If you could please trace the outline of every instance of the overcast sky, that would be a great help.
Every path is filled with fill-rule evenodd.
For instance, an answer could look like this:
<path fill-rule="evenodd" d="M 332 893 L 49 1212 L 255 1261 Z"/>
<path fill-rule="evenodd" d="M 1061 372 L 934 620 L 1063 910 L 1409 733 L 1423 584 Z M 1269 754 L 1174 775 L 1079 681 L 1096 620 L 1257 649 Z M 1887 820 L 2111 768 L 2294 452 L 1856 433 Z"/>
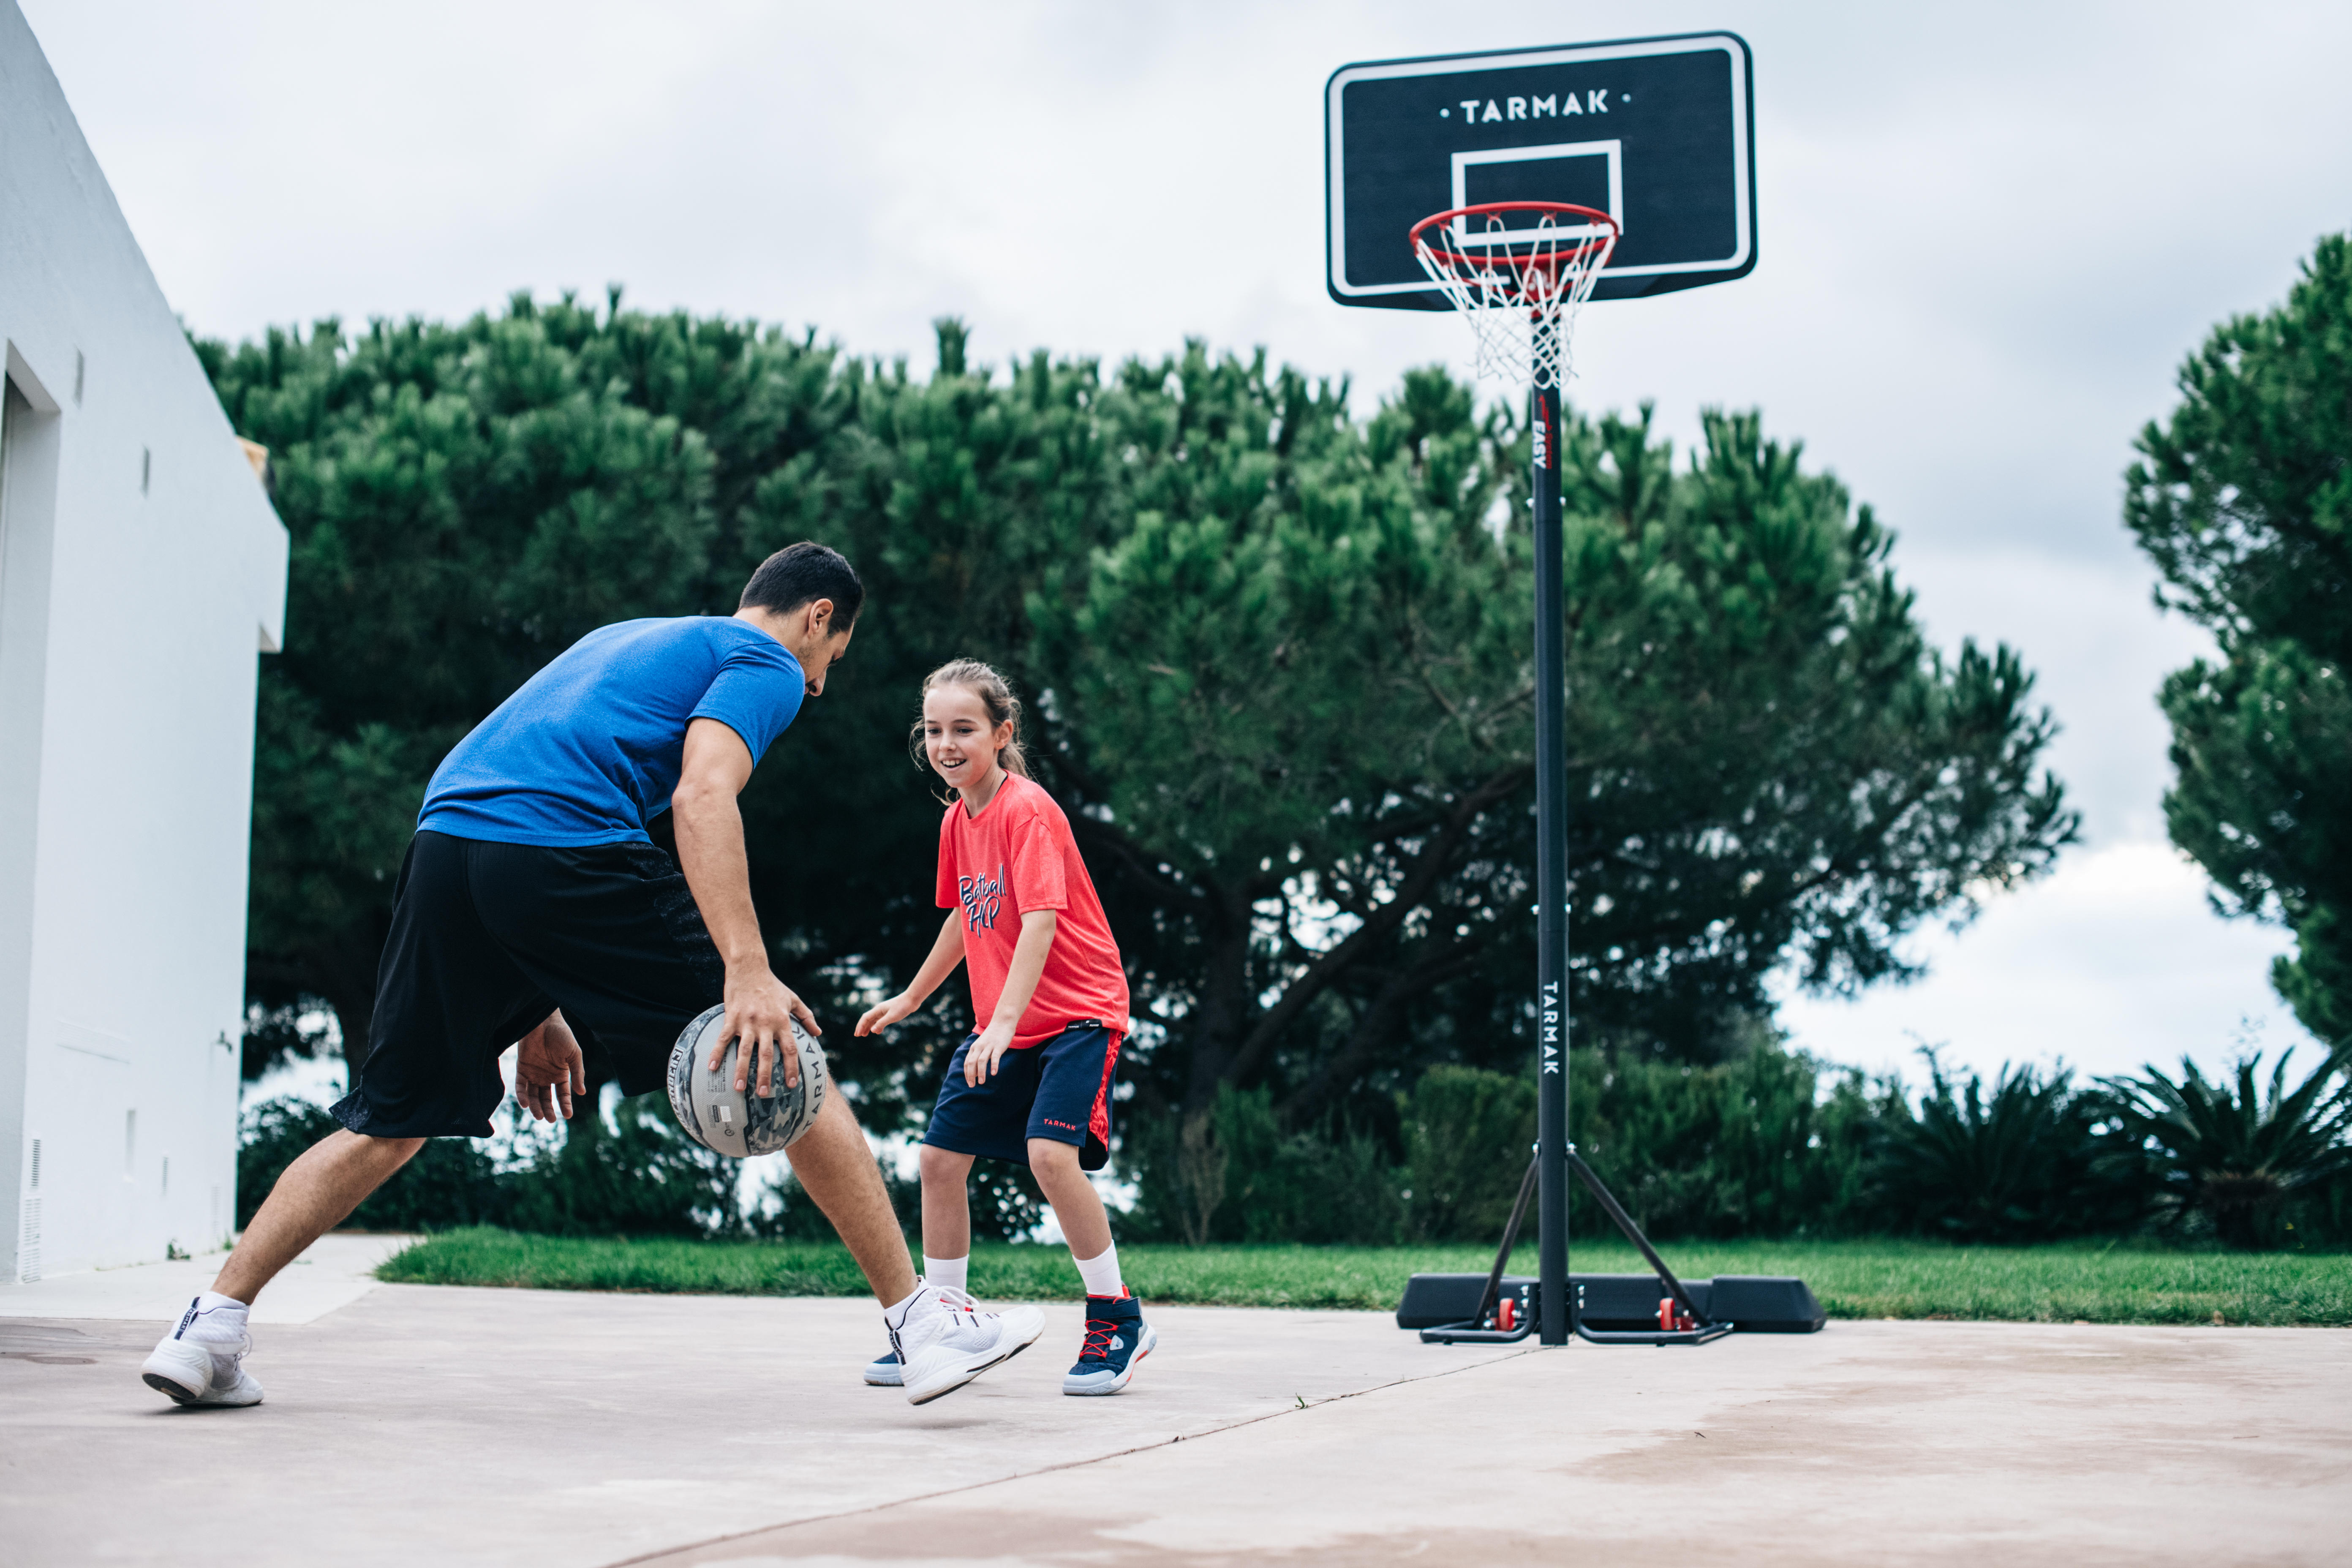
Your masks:
<path fill-rule="evenodd" d="M 2051 760 L 2085 814 L 2085 841 L 2044 885 L 1999 900 L 1964 934 L 1923 937 L 1934 977 L 1849 1005 L 1797 998 L 1782 1015 L 1801 1043 L 1843 1061 L 1892 1068 L 1925 1039 L 1969 1064 L 2060 1058 L 2098 1072 L 2302 1038 L 2264 980 L 2280 933 L 2210 915 L 2200 875 L 2164 842 L 2165 729 L 2151 694 L 2201 639 L 2149 607 L 2150 574 L 2118 524 L 2120 478 L 2137 429 L 2171 406 L 2174 368 L 2220 318 L 2278 302 L 2318 234 L 2352 226 L 2352 8 L 2339 4 L 1920 6 L 1803 5 L 920 5 L 281 3 L 20 0 L 167 295 L 196 331 L 231 338 L 320 316 L 465 315 L 519 289 L 625 288 L 633 303 L 759 317 L 929 367 L 933 317 L 962 314 L 984 361 L 1026 353 L 1164 353 L 1192 334 L 1351 380 L 1366 410 L 1413 363 L 1467 361 L 1467 334 L 1451 319 L 1336 307 L 1323 290 L 1321 92 L 1348 61 L 1708 29 L 1743 34 L 1756 56 L 1760 265 L 1742 282 L 1591 310 L 1580 326 L 1572 399 L 1594 409 L 1655 400 L 1664 426 L 1686 440 L 1702 405 L 1755 406 L 1899 531 L 1896 564 L 1939 642 L 2006 640 L 2022 649 L 2065 729 Z"/>

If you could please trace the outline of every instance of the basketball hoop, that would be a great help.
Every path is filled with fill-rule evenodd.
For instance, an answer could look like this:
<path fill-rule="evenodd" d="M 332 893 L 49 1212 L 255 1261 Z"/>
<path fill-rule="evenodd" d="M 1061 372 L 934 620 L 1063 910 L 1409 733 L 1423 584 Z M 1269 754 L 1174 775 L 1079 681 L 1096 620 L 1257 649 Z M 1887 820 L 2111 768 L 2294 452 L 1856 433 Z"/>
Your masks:
<path fill-rule="evenodd" d="M 1507 1231 L 1535 1216 L 1538 1270 L 1532 1292 L 1505 1291 L 1502 1265 L 1446 1310 L 1496 1314 L 1510 1295 L 1512 1326 L 1454 1325 L 1445 1339 L 1517 1338 L 1531 1320 L 1541 1344 L 1561 1346 L 1580 1333 L 1581 1289 L 1571 1290 L 1568 1222 L 1571 1184 L 1580 1180 L 1638 1248 L 1652 1250 L 1569 1142 L 1570 972 L 1566 638 L 1569 620 L 1561 476 L 1591 462 L 1591 433 L 1561 408 L 1575 318 L 1587 300 L 1651 295 L 1745 278 L 1757 265 L 1757 224 L 1752 60 L 1746 41 L 1726 32 L 1360 63 L 1335 70 L 1325 86 L 1326 289 L 1339 306 L 1410 310 L 1453 307 L 1473 328 L 1479 375 L 1516 377 L 1525 384 L 1525 424 L 1507 432 L 1528 468 L 1524 521 L 1532 607 L 1535 966 L 1529 1005 L 1538 1106 L 1535 1160 Z M 1673 1326 L 1598 1334 L 1602 1342 L 1699 1343 L 1721 1331 L 1654 1256 L 1660 1290 L 1635 1294 L 1637 1321 L 1664 1295 L 1676 1300 Z M 1629 226 L 1643 233 L 1633 253 L 1615 255 Z M 1423 217 L 1439 191 L 1455 205 Z"/>
<path fill-rule="evenodd" d="M 1468 205 L 1433 215 L 1412 226 L 1409 238 L 1421 266 L 1475 331 L 1477 374 L 1513 376 L 1538 388 L 1559 388 L 1570 373 L 1569 350 L 1577 310 L 1589 298 L 1620 234 L 1620 225 L 1608 215 L 1590 207 L 1555 202 L 1515 201 Z M 1534 222 L 1514 226 L 1507 222 L 1513 216 Z"/>

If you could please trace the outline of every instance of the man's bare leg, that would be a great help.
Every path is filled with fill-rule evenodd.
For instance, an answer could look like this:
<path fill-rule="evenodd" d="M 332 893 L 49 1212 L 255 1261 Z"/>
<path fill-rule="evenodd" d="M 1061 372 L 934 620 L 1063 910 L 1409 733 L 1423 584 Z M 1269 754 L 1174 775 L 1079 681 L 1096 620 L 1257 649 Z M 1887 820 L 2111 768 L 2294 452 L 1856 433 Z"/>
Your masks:
<path fill-rule="evenodd" d="M 830 1221 L 856 1260 L 878 1302 L 887 1309 L 905 1300 L 918 1289 L 915 1271 L 875 1157 L 847 1104 L 837 1095 L 829 1097 L 814 1125 L 789 1151 L 787 1160 L 803 1189 Z"/>
<path fill-rule="evenodd" d="M 902 1386 L 910 1403 L 920 1405 L 950 1392 L 1034 1342 L 1043 1330 L 1044 1315 L 1035 1307 L 1017 1306 L 1002 1313 L 982 1312 L 937 1290 L 921 1290 L 875 1159 L 845 1103 L 836 1097 L 826 1105 L 815 1127 L 791 1149 L 790 1157 L 795 1173 L 856 1258 L 883 1309 L 892 1351 L 866 1369 L 867 1383 Z"/>
<path fill-rule="evenodd" d="M 307 1151 L 284 1171 L 211 1287 L 215 1293 L 248 1304 L 271 1279 L 401 1168 L 423 1146 L 424 1139 L 372 1138 L 340 1129 Z"/>
<path fill-rule="evenodd" d="M 183 1405 L 247 1406 L 262 1402 L 261 1385 L 241 1365 L 251 1346 L 247 1307 L 274 1277 L 406 1163 L 423 1144 L 423 1139 L 371 1139 L 340 1129 L 304 1152 L 282 1173 L 214 1282 L 212 1290 L 197 1297 L 142 1366 L 142 1382 Z"/>

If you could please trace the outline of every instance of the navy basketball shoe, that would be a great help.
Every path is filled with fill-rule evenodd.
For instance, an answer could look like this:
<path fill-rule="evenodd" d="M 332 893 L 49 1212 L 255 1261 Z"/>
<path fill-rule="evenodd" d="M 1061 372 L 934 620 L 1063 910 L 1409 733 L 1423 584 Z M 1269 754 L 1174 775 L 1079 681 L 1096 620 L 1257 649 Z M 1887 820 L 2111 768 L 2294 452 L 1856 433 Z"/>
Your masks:
<path fill-rule="evenodd" d="M 1156 1333 L 1143 1320 L 1139 1300 L 1124 1291 L 1117 1298 L 1090 1296 L 1087 1298 L 1087 1328 L 1080 1356 L 1064 1379 L 1064 1393 L 1072 1395 L 1105 1395 L 1118 1393 L 1129 1384 L 1137 1366 L 1156 1346 Z"/>

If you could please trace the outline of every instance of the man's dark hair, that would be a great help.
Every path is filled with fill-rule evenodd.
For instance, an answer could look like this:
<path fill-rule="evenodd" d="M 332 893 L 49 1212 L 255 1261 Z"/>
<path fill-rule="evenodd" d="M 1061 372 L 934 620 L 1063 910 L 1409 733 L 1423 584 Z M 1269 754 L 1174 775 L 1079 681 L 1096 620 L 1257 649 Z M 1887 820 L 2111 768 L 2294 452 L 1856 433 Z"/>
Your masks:
<path fill-rule="evenodd" d="M 817 599 L 829 599 L 834 605 L 832 626 L 836 634 L 854 626 L 863 604 L 863 584 L 848 561 L 838 552 L 817 542 L 802 542 L 774 552 L 760 564 L 746 584 L 738 608 L 761 608 L 781 616 Z"/>

